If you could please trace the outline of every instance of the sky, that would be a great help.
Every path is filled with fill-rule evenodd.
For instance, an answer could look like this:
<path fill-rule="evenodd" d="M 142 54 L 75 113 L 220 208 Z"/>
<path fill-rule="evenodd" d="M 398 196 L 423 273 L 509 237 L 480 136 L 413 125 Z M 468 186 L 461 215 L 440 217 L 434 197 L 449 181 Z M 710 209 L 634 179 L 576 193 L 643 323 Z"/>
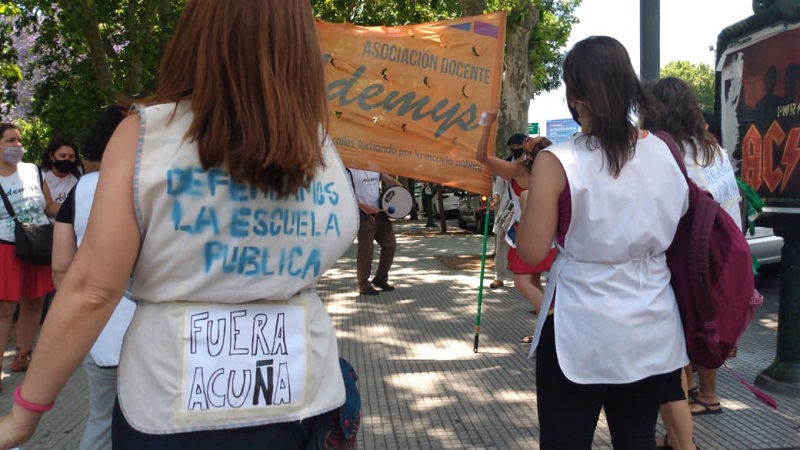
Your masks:
<path fill-rule="evenodd" d="M 677 60 L 687 60 L 696 65 L 702 62 L 714 67 L 715 53 L 710 48 L 715 48 L 717 37 L 724 28 L 752 15 L 752 0 L 661 0 L 660 67 Z M 577 42 L 591 35 L 608 35 L 620 41 L 629 52 L 633 66 L 638 74 L 640 61 L 639 8 L 640 0 L 584 0 L 575 13 L 580 22 L 574 26 L 565 50 L 570 48 Z M 529 122 L 539 122 L 540 134 L 544 135 L 546 120 L 570 118 L 565 99 L 563 86 L 555 91 L 542 93 L 532 101 L 529 111 Z"/>

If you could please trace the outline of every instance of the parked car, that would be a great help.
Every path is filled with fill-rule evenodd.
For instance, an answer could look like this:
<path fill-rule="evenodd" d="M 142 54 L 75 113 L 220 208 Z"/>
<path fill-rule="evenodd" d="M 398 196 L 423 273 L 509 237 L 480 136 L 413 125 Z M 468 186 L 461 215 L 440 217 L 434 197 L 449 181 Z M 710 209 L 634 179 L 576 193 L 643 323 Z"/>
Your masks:
<path fill-rule="evenodd" d="M 445 186 L 434 186 L 433 193 L 433 213 L 437 218 L 439 215 L 439 211 L 438 198 L 436 194 L 436 187 L 439 187 L 443 189 L 442 193 L 445 212 L 445 216 L 449 218 L 457 216 L 459 196 L 458 196 L 461 191 Z M 415 186 L 415 192 L 414 199 L 417 209 L 420 214 L 427 214 L 423 198 L 423 194 L 425 187 L 425 183 L 417 183 Z"/>
<path fill-rule="evenodd" d="M 458 210 L 457 220 L 459 228 L 466 228 L 474 225 L 477 229 L 479 233 L 483 232 L 484 221 L 487 208 L 486 209 L 487 196 L 463 191 L 459 195 L 457 211 Z M 489 218 L 490 223 L 489 228 L 490 234 L 494 219 L 494 211 L 489 210 L 490 217 Z"/>
<path fill-rule="evenodd" d="M 746 238 L 750 248 L 751 253 L 758 262 L 760 266 L 758 270 L 759 274 L 766 276 L 776 276 L 779 272 L 781 257 L 781 252 L 783 244 L 783 238 L 774 235 L 773 230 L 769 228 L 756 227 L 754 236 L 747 233 Z"/>

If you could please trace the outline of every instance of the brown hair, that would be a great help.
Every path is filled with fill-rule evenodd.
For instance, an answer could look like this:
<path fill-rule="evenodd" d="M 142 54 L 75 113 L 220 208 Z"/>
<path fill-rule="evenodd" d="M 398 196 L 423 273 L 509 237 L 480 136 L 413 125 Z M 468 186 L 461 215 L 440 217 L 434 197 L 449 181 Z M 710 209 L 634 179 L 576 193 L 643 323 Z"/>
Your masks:
<path fill-rule="evenodd" d="M 529 152 L 529 157 L 522 161 L 527 172 L 530 173 L 532 169 L 533 162 L 541 150 L 552 145 L 552 141 L 545 137 L 541 137 L 537 143 L 534 146 L 531 152 Z"/>
<path fill-rule="evenodd" d="M 0 136 L 2 136 L 5 132 L 6 131 L 10 129 L 15 129 L 21 132 L 20 128 L 16 124 L 5 122 L 0 122 Z"/>
<path fill-rule="evenodd" d="M 694 90 L 689 84 L 676 77 L 667 77 L 648 84 L 645 89 L 660 103 L 658 110 L 655 114 L 643 115 L 643 126 L 654 131 L 665 131 L 671 135 L 679 145 L 681 153 L 685 153 L 685 146 L 690 146 L 694 151 L 694 161 L 702 167 L 707 167 L 712 164 L 716 156 L 721 153 L 716 140 L 712 133 L 707 129 L 705 120 Z"/>
<path fill-rule="evenodd" d="M 614 177 L 618 176 L 625 164 L 633 157 L 638 136 L 637 128 L 632 119 L 634 114 L 651 108 L 651 101 L 644 91 L 631 64 L 629 56 L 622 44 L 609 36 L 592 36 L 577 43 L 569 52 L 564 61 L 562 77 L 566 87 L 568 101 L 583 101 L 591 118 L 591 130 L 583 137 L 589 139 L 590 144 L 600 148 L 609 164 L 609 171 Z"/>
<path fill-rule="evenodd" d="M 154 95 L 141 102 L 146 105 L 190 100 L 194 117 L 185 137 L 197 141 L 202 168 L 225 167 L 236 182 L 247 182 L 264 190 L 273 190 L 282 196 L 297 192 L 301 187 L 307 188 L 319 168 L 324 165 L 320 128 L 327 129 L 327 110 L 322 57 L 316 33 L 316 26 L 309 1 L 299 0 L 190 0 L 181 15 L 172 40 L 161 62 L 159 86 Z"/>

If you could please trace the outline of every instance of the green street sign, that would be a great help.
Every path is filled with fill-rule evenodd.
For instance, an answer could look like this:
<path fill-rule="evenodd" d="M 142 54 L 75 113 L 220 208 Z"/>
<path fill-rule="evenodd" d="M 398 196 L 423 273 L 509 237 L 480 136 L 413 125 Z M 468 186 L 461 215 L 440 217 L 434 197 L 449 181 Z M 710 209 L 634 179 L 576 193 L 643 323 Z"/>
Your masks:
<path fill-rule="evenodd" d="M 528 134 L 531 135 L 538 135 L 539 133 L 539 124 L 537 123 L 529 123 L 528 130 Z"/>

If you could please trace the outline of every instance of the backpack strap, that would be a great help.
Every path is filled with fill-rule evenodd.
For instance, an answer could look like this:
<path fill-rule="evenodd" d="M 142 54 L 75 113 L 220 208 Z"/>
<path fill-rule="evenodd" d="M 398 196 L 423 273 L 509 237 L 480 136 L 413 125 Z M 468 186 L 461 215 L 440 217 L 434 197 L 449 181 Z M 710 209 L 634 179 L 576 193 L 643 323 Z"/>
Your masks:
<path fill-rule="evenodd" d="M 652 133 L 666 143 L 675 160 L 688 184 L 691 180 L 688 175 L 688 173 L 683 160 L 678 149 L 678 145 L 677 144 L 670 134 L 664 131 L 656 131 Z"/>

